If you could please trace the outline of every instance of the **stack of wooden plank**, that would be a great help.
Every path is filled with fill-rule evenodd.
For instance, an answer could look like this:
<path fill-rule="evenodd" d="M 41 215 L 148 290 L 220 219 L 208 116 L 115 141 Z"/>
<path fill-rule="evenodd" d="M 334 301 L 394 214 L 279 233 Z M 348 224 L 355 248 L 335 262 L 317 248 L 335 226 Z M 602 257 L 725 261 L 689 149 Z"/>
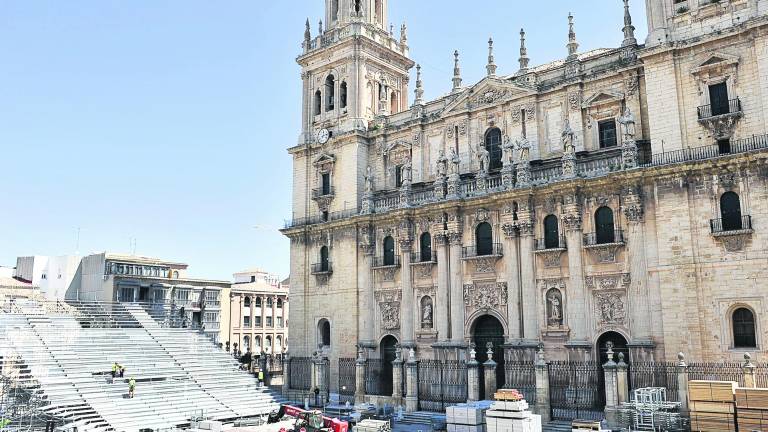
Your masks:
<path fill-rule="evenodd" d="M 751 431 L 755 430 L 768 431 L 768 389 L 762 388 L 737 388 L 736 393 L 737 423 L 740 431 Z"/>
<path fill-rule="evenodd" d="M 689 405 L 692 431 L 707 432 L 721 432 L 736 431 L 734 394 L 738 383 L 727 381 L 689 381 Z"/>

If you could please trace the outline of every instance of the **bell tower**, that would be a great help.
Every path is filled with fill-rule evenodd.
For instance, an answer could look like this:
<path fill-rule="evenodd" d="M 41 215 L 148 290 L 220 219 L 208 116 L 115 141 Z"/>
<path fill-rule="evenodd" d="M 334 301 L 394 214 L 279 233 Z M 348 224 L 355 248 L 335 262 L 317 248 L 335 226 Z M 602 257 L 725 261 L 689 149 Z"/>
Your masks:
<path fill-rule="evenodd" d="M 303 50 L 297 61 L 302 68 L 303 92 L 303 115 L 301 144 L 312 142 L 320 131 L 327 130 L 332 137 L 356 130 L 367 130 L 369 122 L 378 116 L 394 114 L 408 109 L 408 92 L 409 70 L 415 65 L 410 59 L 405 25 L 399 26 L 399 35 L 394 35 L 394 28 L 387 25 L 387 0 L 325 0 L 325 20 L 319 20 L 316 27 L 307 21 L 304 35 Z"/>

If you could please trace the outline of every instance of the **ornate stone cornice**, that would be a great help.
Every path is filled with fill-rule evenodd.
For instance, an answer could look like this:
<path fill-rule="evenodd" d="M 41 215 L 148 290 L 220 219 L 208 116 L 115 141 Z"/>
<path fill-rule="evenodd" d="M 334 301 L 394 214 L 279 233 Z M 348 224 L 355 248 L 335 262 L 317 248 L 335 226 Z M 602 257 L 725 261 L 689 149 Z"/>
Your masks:
<path fill-rule="evenodd" d="M 436 245 L 440 246 L 444 246 L 448 244 L 449 242 L 449 238 L 448 234 L 442 232 L 440 233 L 436 233 L 433 237 L 434 240 Z"/>
<path fill-rule="evenodd" d="M 580 214 L 576 213 L 568 213 L 562 216 L 562 221 L 564 226 L 567 231 L 577 231 L 582 229 L 582 218 Z"/>
<path fill-rule="evenodd" d="M 515 224 L 511 223 L 507 223 L 502 225 L 502 230 L 506 238 L 514 238 L 518 236 L 518 232 L 517 227 Z"/>
<path fill-rule="evenodd" d="M 449 241 L 451 245 L 462 245 L 462 233 L 458 232 L 449 232 L 448 235 Z"/>
<path fill-rule="evenodd" d="M 519 221 L 517 225 L 519 229 L 520 236 L 534 236 L 534 231 L 535 225 L 532 220 L 526 220 L 524 221 Z"/>

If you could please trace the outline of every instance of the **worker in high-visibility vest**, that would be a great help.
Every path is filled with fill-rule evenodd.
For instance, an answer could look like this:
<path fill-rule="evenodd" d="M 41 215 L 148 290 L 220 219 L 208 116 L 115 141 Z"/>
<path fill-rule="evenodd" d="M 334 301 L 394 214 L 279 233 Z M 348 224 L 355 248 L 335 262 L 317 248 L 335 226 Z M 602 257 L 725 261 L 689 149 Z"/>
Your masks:
<path fill-rule="evenodd" d="M 117 362 L 114 362 L 112 366 L 111 373 L 111 375 L 113 379 L 115 378 L 119 368 L 119 366 Z"/>
<path fill-rule="evenodd" d="M 263 370 L 259 370 L 258 377 L 259 384 L 260 386 L 263 385 L 264 379 L 264 374 Z"/>
<path fill-rule="evenodd" d="M 136 382 L 134 378 L 132 376 L 129 380 L 128 387 L 129 385 L 129 393 L 128 391 L 129 398 L 133 398 L 135 393 Z"/>

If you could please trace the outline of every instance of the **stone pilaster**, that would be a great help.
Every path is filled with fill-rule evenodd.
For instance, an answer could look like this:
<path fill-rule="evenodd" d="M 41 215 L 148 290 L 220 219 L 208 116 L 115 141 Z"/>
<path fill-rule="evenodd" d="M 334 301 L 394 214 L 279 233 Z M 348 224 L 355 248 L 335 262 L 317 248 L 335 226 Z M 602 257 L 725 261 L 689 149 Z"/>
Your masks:
<path fill-rule="evenodd" d="M 355 397 L 355 404 L 360 404 L 365 403 L 365 369 L 366 361 L 363 354 L 364 350 L 363 347 L 358 346 L 358 357 L 356 361 L 355 367 L 355 371 L 356 385 L 354 399 Z"/>
<path fill-rule="evenodd" d="M 418 398 L 418 363 L 414 348 L 409 348 L 409 357 L 406 363 L 407 387 L 407 395 L 405 399 L 406 412 L 414 412 L 418 410 L 419 399 Z"/>
<path fill-rule="evenodd" d="M 617 381 L 618 401 L 619 407 L 623 403 L 630 401 L 629 395 L 628 366 L 625 360 L 624 354 L 620 352 L 618 355 L 617 372 Z"/>
<path fill-rule="evenodd" d="M 451 333 L 451 340 L 455 343 L 463 343 L 464 337 L 464 319 L 465 321 L 462 276 L 462 271 L 463 263 L 461 258 L 462 252 L 462 237 L 460 232 L 453 232 L 449 234 L 450 248 L 450 311 Z"/>
<path fill-rule="evenodd" d="M 539 331 L 539 320 L 538 299 L 536 283 L 534 232 L 533 214 L 527 202 L 523 205 L 520 205 L 518 214 L 519 218 L 518 227 L 519 225 L 520 241 L 519 249 L 520 259 L 520 269 L 522 298 L 523 336 L 526 341 L 538 341 L 540 336 Z"/>
<path fill-rule="evenodd" d="M 518 235 L 517 228 L 511 223 L 507 223 L 502 226 L 504 237 L 504 261 L 506 272 L 508 291 L 507 305 L 508 313 L 507 315 L 509 339 L 519 339 L 523 337 L 521 330 L 520 319 L 520 292 L 521 288 L 520 279 L 520 268 L 519 264 L 520 260 L 518 244 Z"/>
<path fill-rule="evenodd" d="M 650 296 L 647 285 L 648 276 L 645 246 L 644 221 L 644 210 L 639 188 L 635 185 L 625 188 L 622 199 L 623 203 L 623 211 L 627 221 L 627 250 L 629 255 L 631 280 L 628 295 L 628 301 L 632 306 L 631 328 L 633 337 L 632 345 L 652 345 L 651 338 L 651 325 L 652 319 L 650 307 Z M 651 359 L 633 359 L 637 360 L 646 361 Z"/>
<path fill-rule="evenodd" d="M 289 393 L 290 389 L 290 357 L 288 353 L 285 353 L 283 357 L 283 374 L 282 393 L 283 397 L 290 399 Z"/>
<path fill-rule="evenodd" d="M 329 359 L 321 354 L 312 359 L 313 366 L 312 381 L 312 391 L 319 389 L 318 403 L 325 405 L 327 403 L 329 394 Z"/>
<path fill-rule="evenodd" d="M 359 300 L 360 304 L 359 311 L 373 311 L 375 305 L 373 280 L 372 273 L 373 257 L 374 253 L 373 234 L 369 225 L 359 228 L 360 268 L 358 272 L 358 285 L 360 292 Z M 359 343 L 364 346 L 369 347 L 374 346 L 374 314 L 369 312 L 367 313 L 358 313 Z"/>
<path fill-rule="evenodd" d="M 685 357 L 683 353 L 678 353 L 678 362 L 676 370 L 677 374 L 678 390 L 678 400 L 681 404 L 680 409 L 681 416 L 687 416 L 689 412 L 688 397 L 688 367 L 685 361 Z"/>
<path fill-rule="evenodd" d="M 617 364 L 613 359 L 614 355 L 611 345 L 609 346 L 607 356 L 608 354 L 608 360 L 603 366 L 606 401 L 605 412 L 606 419 L 609 425 L 614 427 L 618 426 L 618 410 L 619 402 Z"/>
<path fill-rule="evenodd" d="M 581 209 L 578 203 L 578 196 L 574 194 L 566 197 L 562 221 L 564 226 L 568 253 L 568 259 L 569 277 L 567 289 L 567 303 L 566 307 L 568 320 L 567 325 L 571 329 L 570 342 L 580 343 L 586 342 L 588 337 L 587 326 L 589 313 L 586 302 L 587 294 L 584 287 L 583 266 L 583 239 Z"/>
<path fill-rule="evenodd" d="M 474 402 L 480 400 L 479 385 L 480 376 L 479 375 L 480 366 L 476 359 L 476 353 L 474 343 L 470 345 L 470 350 L 469 352 L 470 358 L 467 364 L 468 378 L 468 402 Z"/>
<path fill-rule="evenodd" d="M 535 413 L 541 415 L 543 424 L 548 423 L 551 419 L 551 409 L 549 385 L 549 373 L 548 366 L 543 349 L 540 345 L 535 363 L 536 397 L 536 402 L 534 410 Z"/>
<path fill-rule="evenodd" d="M 403 376 L 403 364 L 404 364 L 401 353 L 402 353 L 402 349 L 398 346 L 395 360 L 392 362 L 393 382 L 393 394 L 392 392 L 393 403 L 396 405 L 401 405 L 403 396 L 402 390 Z"/>
<path fill-rule="evenodd" d="M 484 400 L 493 400 L 494 394 L 496 392 L 497 388 L 496 372 L 497 364 L 493 359 L 493 346 L 491 342 L 488 342 L 487 349 L 488 360 L 483 365 L 484 383 L 485 391 Z"/>
<path fill-rule="evenodd" d="M 448 248 L 449 240 L 447 234 L 439 233 L 434 237 L 437 248 L 437 285 L 435 307 L 435 321 L 439 341 L 446 341 L 450 338 L 449 315 L 450 293 L 450 282 L 448 252 Z"/>
<path fill-rule="evenodd" d="M 744 387 L 749 388 L 757 388 L 756 382 L 755 373 L 755 365 L 751 361 L 751 355 L 748 353 L 744 353 L 744 362 L 742 367 L 744 376 Z"/>
<path fill-rule="evenodd" d="M 401 305 L 401 329 L 402 345 L 409 347 L 415 345 L 414 318 L 414 305 L 415 301 L 412 283 L 411 254 L 413 241 L 407 236 L 400 239 L 401 261 L 402 265 L 401 270 L 402 298 Z"/>

